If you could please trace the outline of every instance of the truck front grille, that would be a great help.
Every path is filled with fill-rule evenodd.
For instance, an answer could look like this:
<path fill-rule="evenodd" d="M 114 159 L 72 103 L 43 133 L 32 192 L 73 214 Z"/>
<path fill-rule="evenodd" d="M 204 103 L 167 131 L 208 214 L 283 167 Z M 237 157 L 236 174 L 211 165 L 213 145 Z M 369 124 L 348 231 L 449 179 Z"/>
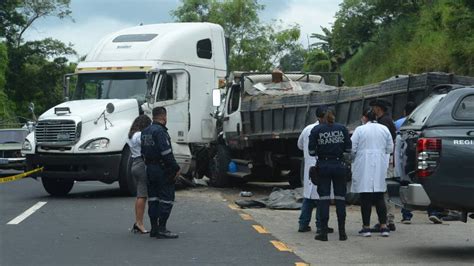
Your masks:
<path fill-rule="evenodd" d="M 72 145 L 78 141 L 80 137 L 81 127 L 81 123 L 76 124 L 74 120 L 43 120 L 38 122 L 35 129 L 35 133 L 36 143 L 39 144 L 55 146 Z"/>

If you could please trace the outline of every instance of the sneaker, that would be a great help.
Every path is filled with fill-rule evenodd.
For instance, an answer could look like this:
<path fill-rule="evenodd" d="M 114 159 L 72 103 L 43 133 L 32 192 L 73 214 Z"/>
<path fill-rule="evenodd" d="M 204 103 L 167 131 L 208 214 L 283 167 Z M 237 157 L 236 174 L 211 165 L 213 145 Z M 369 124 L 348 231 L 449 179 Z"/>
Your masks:
<path fill-rule="evenodd" d="M 385 237 L 389 237 L 390 236 L 390 232 L 389 228 L 381 228 L 381 236 Z"/>
<path fill-rule="evenodd" d="M 396 231 L 396 228 L 394 223 L 389 223 L 387 226 L 390 231 Z"/>
<path fill-rule="evenodd" d="M 411 219 L 407 219 L 405 218 L 401 220 L 401 223 L 404 224 L 411 224 Z"/>
<path fill-rule="evenodd" d="M 370 232 L 380 232 L 380 224 L 376 223 L 378 224 L 373 225 L 375 226 L 367 230 L 370 230 Z"/>
<path fill-rule="evenodd" d="M 363 229 L 359 231 L 359 234 L 364 237 L 370 237 L 371 235 L 371 229 L 369 228 L 361 228 Z"/>
<path fill-rule="evenodd" d="M 298 230 L 298 232 L 307 232 L 311 231 L 311 227 L 309 226 L 300 226 Z"/>
<path fill-rule="evenodd" d="M 429 220 L 435 224 L 442 224 L 443 222 L 440 218 L 435 215 L 431 215 L 430 217 L 429 215 Z"/>
<path fill-rule="evenodd" d="M 334 233 L 334 229 L 329 227 L 328 228 L 327 233 Z M 319 228 L 317 228 L 316 234 L 320 234 L 321 233 L 321 229 Z"/>

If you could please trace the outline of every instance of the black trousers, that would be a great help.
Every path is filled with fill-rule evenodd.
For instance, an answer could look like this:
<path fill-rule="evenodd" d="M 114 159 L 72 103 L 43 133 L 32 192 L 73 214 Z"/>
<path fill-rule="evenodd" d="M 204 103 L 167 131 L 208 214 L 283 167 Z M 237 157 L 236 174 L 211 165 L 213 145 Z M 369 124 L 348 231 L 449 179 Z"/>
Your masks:
<path fill-rule="evenodd" d="M 151 220 L 155 220 L 158 219 L 160 229 L 165 231 L 166 227 L 167 221 L 170 216 L 173 206 L 175 198 L 175 185 L 166 174 L 164 170 L 158 165 L 148 165 L 146 166 L 148 180 L 147 184 L 148 188 L 148 213 Z"/>
<path fill-rule="evenodd" d="M 370 193 L 360 193 L 361 213 L 364 227 L 370 226 L 370 221 L 372 206 L 375 205 L 378 217 L 379 223 L 382 224 L 387 224 L 387 211 L 384 198 L 384 192 L 372 192 Z"/>
<path fill-rule="evenodd" d="M 333 185 L 334 193 L 334 198 L 336 206 L 336 212 L 338 220 L 338 225 L 341 230 L 345 227 L 346 212 L 345 205 L 346 187 L 345 170 L 341 162 L 336 160 L 330 161 L 318 161 L 319 173 L 319 183 L 317 189 L 320 199 L 317 207 L 321 209 L 321 230 L 328 230 L 329 210 L 331 198 L 330 196 L 331 188 L 331 184 Z"/>

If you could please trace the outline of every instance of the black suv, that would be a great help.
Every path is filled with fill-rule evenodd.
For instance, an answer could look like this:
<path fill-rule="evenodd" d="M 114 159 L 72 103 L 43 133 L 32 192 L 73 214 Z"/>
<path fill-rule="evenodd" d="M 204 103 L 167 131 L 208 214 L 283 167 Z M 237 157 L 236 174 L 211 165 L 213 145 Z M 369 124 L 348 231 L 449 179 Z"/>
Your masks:
<path fill-rule="evenodd" d="M 413 182 L 400 188 L 400 198 L 406 207 L 414 209 L 424 209 L 430 204 L 435 207 L 439 207 L 447 209 L 458 210 L 463 213 L 463 221 L 467 221 L 467 214 L 474 211 L 474 87 L 469 87 L 453 85 L 441 85 L 434 88 L 433 93 L 420 104 L 407 119 L 400 129 L 403 150 L 405 178 Z"/>

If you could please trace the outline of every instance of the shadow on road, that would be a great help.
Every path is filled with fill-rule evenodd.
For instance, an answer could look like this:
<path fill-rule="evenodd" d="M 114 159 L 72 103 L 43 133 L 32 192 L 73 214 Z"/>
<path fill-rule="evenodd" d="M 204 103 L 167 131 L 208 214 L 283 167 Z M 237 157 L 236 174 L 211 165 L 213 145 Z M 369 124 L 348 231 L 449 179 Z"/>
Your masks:
<path fill-rule="evenodd" d="M 456 261 L 474 261 L 474 246 L 472 245 L 470 246 L 461 246 L 463 247 L 457 246 L 453 247 L 453 246 L 432 247 L 428 246 L 424 247 L 412 247 L 410 252 L 414 252 L 419 256 L 425 256 L 431 259 L 449 260 Z M 470 242 L 466 242 L 466 244 L 470 244 Z"/>
<path fill-rule="evenodd" d="M 121 189 L 113 188 L 106 188 L 104 189 L 88 191 L 74 192 L 73 192 L 63 198 L 80 199 L 90 199 L 111 198 L 117 198 L 115 197 L 123 198 L 130 197 L 125 195 L 123 195 L 125 194 L 119 190 Z"/>

